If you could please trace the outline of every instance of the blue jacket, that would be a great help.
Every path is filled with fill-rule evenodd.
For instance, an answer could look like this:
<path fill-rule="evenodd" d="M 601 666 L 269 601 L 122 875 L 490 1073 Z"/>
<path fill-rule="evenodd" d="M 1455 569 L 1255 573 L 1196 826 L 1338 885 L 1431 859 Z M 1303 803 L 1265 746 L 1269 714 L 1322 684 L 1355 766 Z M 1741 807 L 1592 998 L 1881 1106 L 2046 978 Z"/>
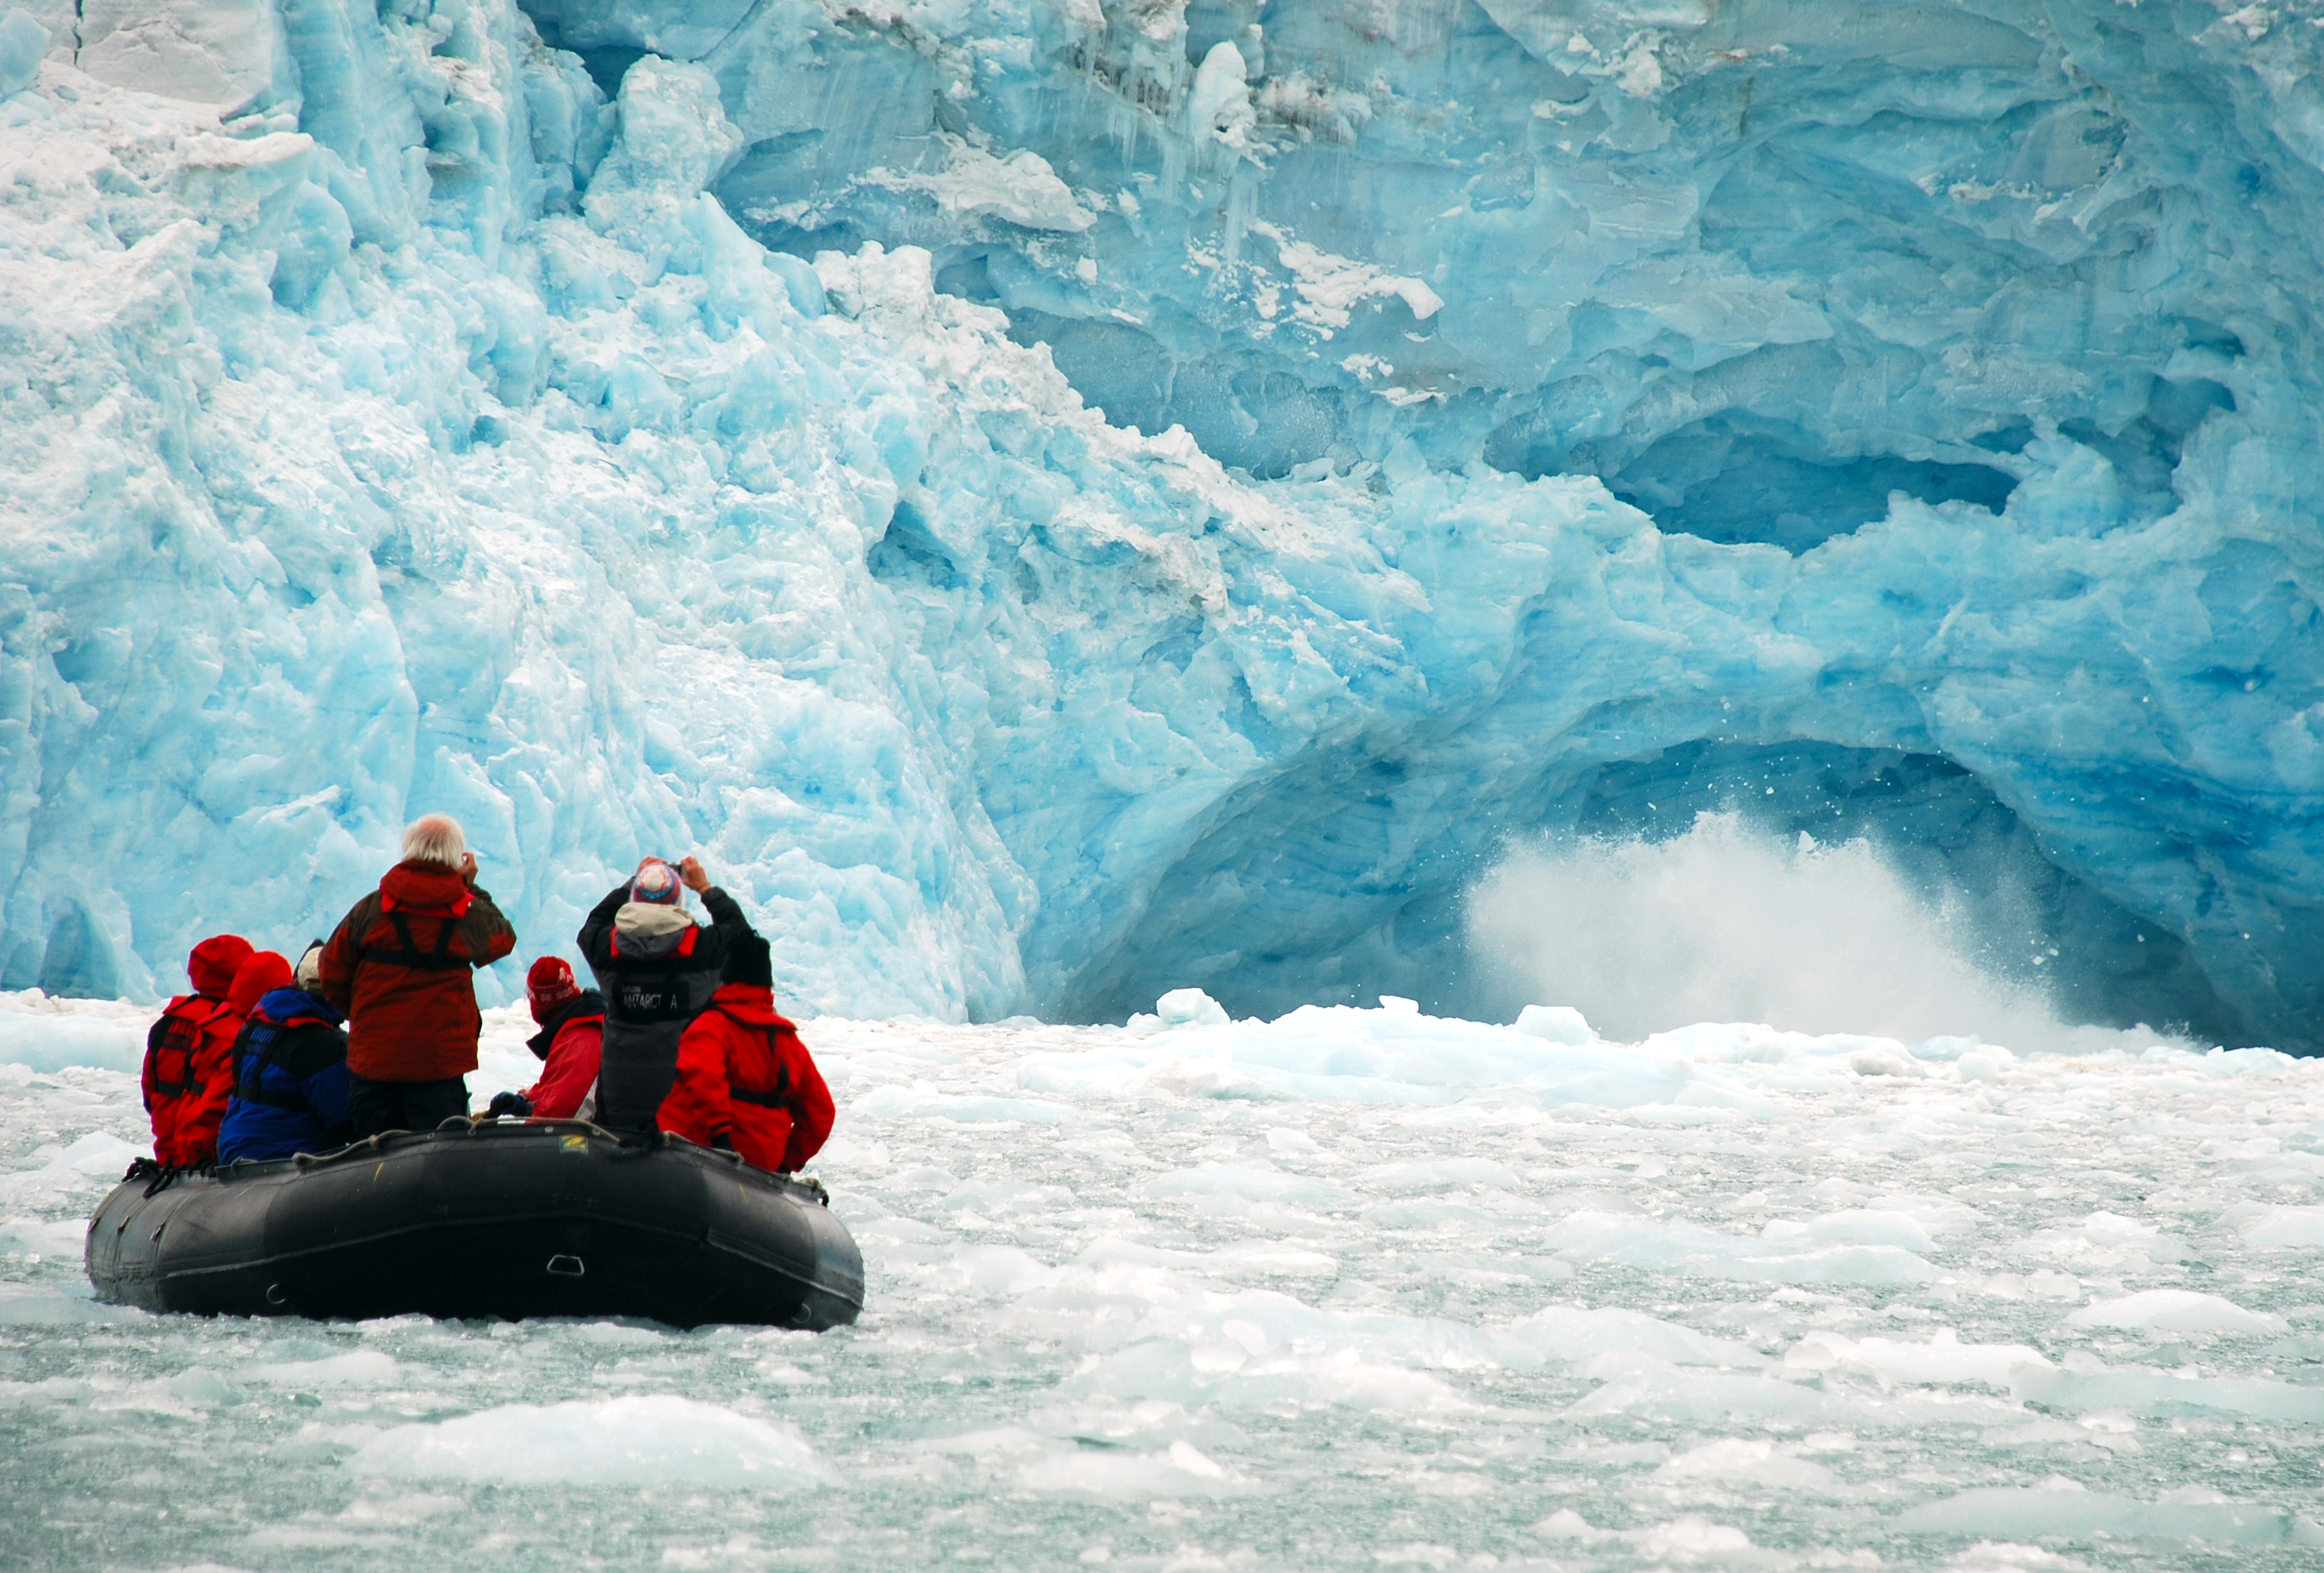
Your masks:
<path fill-rule="evenodd" d="M 320 998 L 292 987 L 265 994 L 233 1045 L 234 1090 L 219 1132 L 218 1162 L 227 1164 L 243 1159 L 263 1161 L 335 1150 L 348 1141 L 350 1082 L 346 1065 L 347 1038 L 338 1026 L 343 1016 Z"/>

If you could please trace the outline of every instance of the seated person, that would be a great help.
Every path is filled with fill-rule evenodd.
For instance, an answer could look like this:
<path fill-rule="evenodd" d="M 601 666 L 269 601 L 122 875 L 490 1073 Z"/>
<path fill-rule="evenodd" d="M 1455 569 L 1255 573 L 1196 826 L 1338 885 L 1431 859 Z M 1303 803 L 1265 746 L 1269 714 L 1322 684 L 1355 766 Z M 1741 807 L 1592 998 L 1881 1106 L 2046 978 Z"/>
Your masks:
<path fill-rule="evenodd" d="M 221 934 L 207 938 L 194 947 L 186 964 L 194 992 L 172 998 L 150 1031 L 142 1077 L 144 1105 L 152 1125 L 155 1159 L 164 1166 L 188 1166 L 214 1158 L 216 1133 L 231 1076 L 229 1053 L 243 1019 L 232 1014 L 227 998 L 238 969 L 254 950 L 240 935 Z"/>
<path fill-rule="evenodd" d="M 747 931 L 728 942 L 720 984 L 708 1007 L 687 1026 L 680 1040 L 676 1080 L 658 1115 L 660 1129 L 706 1146 L 732 1150 L 759 1168 L 782 1173 L 794 1172 L 821 1149 L 832 1127 L 835 1106 L 824 1080 L 791 1022 L 772 1008 L 770 948 L 763 937 Z"/>
<path fill-rule="evenodd" d="M 533 962 L 527 978 L 528 1007 L 540 1029 L 528 1040 L 528 1046 L 545 1064 L 538 1083 L 522 1092 L 504 1091 L 493 1098 L 486 1112 L 493 1117 L 590 1119 L 595 1115 L 604 1014 L 604 998 L 595 990 L 580 990 L 570 965 L 559 957 L 543 956 Z"/>
<path fill-rule="evenodd" d="M 232 1097 L 217 1137 L 218 1162 L 264 1161 L 335 1150 L 350 1141 L 350 1091 L 346 1035 L 340 1029 L 341 1014 L 319 997 L 322 944 L 316 943 L 302 956 L 294 974 L 272 952 L 259 952 L 275 962 L 252 982 L 274 982 L 258 999 L 234 1046 Z"/>

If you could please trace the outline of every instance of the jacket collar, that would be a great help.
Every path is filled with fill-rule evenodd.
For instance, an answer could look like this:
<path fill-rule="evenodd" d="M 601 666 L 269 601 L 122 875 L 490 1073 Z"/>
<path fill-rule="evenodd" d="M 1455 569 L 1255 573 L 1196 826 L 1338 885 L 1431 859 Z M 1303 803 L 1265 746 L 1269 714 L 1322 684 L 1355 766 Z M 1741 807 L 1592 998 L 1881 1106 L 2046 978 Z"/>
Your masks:
<path fill-rule="evenodd" d="M 764 1026 L 774 1026 L 779 1019 L 773 1007 L 771 990 L 761 984 L 724 983 L 715 990 L 711 1002 L 712 1007 L 743 1020 Z"/>
<path fill-rule="evenodd" d="M 539 1030 L 525 1041 L 537 1058 L 545 1062 L 559 1032 L 565 1025 L 577 1019 L 602 1018 L 605 1012 L 602 995 L 597 989 L 583 990 L 573 999 L 562 1003 L 539 1022 Z"/>
<path fill-rule="evenodd" d="M 688 928 L 695 926 L 692 917 L 681 908 L 665 905 L 631 902 L 623 904 L 615 914 L 614 929 L 623 954 L 653 957 L 668 954 Z"/>
<path fill-rule="evenodd" d="M 284 988 L 270 991 L 260 999 L 255 1011 L 280 1026 L 300 1018 L 318 1019 L 334 1026 L 344 1019 L 343 1014 L 320 998 L 296 988 Z"/>

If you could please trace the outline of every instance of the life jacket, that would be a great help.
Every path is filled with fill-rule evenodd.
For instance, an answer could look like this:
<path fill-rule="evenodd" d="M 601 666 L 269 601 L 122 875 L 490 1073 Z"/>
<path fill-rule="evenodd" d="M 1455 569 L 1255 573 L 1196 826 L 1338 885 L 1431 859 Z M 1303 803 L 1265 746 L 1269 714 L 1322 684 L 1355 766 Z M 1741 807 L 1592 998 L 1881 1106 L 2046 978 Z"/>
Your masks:
<path fill-rule="evenodd" d="M 688 1020 L 696 1013 L 687 984 L 688 975 L 697 969 L 679 964 L 690 961 L 702 929 L 690 924 L 680 934 L 668 955 L 641 959 L 622 957 L 618 929 L 609 934 L 609 950 L 616 976 L 615 993 L 621 1019 L 632 1023 Z"/>
<path fill-rule="evenodd" d="M 730 1058 L 727 1090 L 731 1100 L 788 1112 L 791 1105 L 791 1084 L 788 1065 L 778 1037 L 781 1026 L 749 1021 L 724 1006 L 714 1004 L 708 1008 L 725 1017 L 738 1028 L 759 1031 L 765 1037 L 770 1056 L 776 1068 L 776 1086 L 771 1089 L 748 1088 L 733 1081 Z"/>
<path fill-rule="evenodd" d="M 337 1024 L 327 1016 L 304 1012 L 279 1022 L 263 1014 L 254 1014 L 234 1044 L 235 1098 L 255 1105 L 306 1112 L 311 1108 L 304 1094 L 275 1092 L 263 1085 L 264 1072 L 272 1065 L 290 1073 L 290 1068 L 279 1056 L 293 1028 L 310 1025 L 334 1026 Z M 263 1051 L 251 1053 L 263 1037 Z"/>
<path fill-rule="evenodd" d="M 150 1109 L 155 1098 L 172 1099 L 200 1092 L 202 1087 L 196 1074 L 195 1058 L 210 1025 L 229 1012 L 229 1004 L 197 994 L 173 998 L 149 1031 L 146 1060 L 151 1072 L 146 1107 Z"/>
<path fill-rule="evenodd" d="M 472 958 L 453 955 L 450 949 L 460 918 L 466 915 L 473 900 L 472 893 L 465 891 L 447 906 L 405 906 L 383 892 L 380 900 L 381 917 L 392 927 L 399 944 L 394 948 L 365 942 L 357 953 L 362 961 L 429 970 L 470 970 Z M 433 950 L 422 951 L 414 938 L 409 921 L 410 915 L 429 916 L 439 922 Z M 364 941 L 368 942 L 378 933 L 376 923 Z"/>

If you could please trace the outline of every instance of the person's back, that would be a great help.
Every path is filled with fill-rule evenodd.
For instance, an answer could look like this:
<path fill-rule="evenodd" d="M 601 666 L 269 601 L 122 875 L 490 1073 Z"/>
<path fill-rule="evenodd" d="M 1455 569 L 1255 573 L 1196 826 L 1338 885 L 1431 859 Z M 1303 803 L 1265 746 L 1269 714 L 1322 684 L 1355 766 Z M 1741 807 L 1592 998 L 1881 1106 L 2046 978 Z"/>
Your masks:
<path fill-rule="evenodd" d="M 340 1028 L 341 1014 L 318 996 L 321 945 L 314 945 L 303 955 L 293 979 L 263 994 L 234 1046 L 233 1097 L 218 1132 L 217 1153 L 220 1164 L 286 1158 L 300 1153 L 322 1153 L 345 1145 L 349 1138 L 349 1092 L 346 1035 Z"/>
<path fill-rule="evenodd" d="M 624 1136 L 643 1136 L 655 1130 L 655 1117 L 675 1077 L 679 1036 L 715 992 L 728 939 L 749 930 L 740 908 L 726 893 L 711 884 L 698 861 L 690 857 L 675 869 L 659 858 L 643 860 L 634 878 L 614 888 L 591 912 L 576 939 L 603 993 L 605 1009 L 595 1122 Z M 707 928 L 696 924 L 682 906 L 683 889 L 696 890 L 715 922 Z"/>
<path fill-rule="evenodd" d="M 731 943 L 721 984 L 710 1005 L 683 1034 L 675 1082 L 658 1116 L 661 1129 L 703 1145 L 730 1148 L 759 1168 L 786 1173 L 797 1170 L 818 1152 L 830 1134 L 835 1110 L 828 1089 L 795 1027 L 773 1007 L 769 948 L 754 932 Z"/>
<path fill-rule="evenodd" d="M 187 964 L 192 993 L 173 998 L 150 1030 L 142 1072 L 143 1099 L 153 1130 L 155 1160 L 170 1167 L 208 1163 L 214 1157 L 216 1132 L 230 1081 L 230 1049 L 242 1022 L 232 1015 L 227 997 L 238 969 L 253 954 L 253 947 L 240 936 L 220 934 L 194 945 Z"/>
<path fill-rule="evenodd" d="M 560 958 L 547 955 L 537 960 L 527 974 L 528 1006 L 540 1030 L 526 1042 L 544 1065 L 537 1084 L 522 1092 L 505 1091 L 493 1097 L 487 1111 L 497 1118 L 595 1118 L 605 1009 L 598 991 L 580 989 L 569 965 Z"/>
<path fill-rule="evenodd" d="M 456 821 L 433 814 L 416 821 L 404 833 L 404 858 L 382 880 L 378 890 L 358 900 L 327 943 L 321 964 L 321 995 L 347 1016 L 351 1134 L 356 1140 L 391 1129 L 424 1130 L 467 1111 L 465 1075 L 475 1070 L 481 1020 L 475 996 L 472 970 L 493 963 L 514 950 L 514 931 L 475 878 L 476 863 Z"/>

